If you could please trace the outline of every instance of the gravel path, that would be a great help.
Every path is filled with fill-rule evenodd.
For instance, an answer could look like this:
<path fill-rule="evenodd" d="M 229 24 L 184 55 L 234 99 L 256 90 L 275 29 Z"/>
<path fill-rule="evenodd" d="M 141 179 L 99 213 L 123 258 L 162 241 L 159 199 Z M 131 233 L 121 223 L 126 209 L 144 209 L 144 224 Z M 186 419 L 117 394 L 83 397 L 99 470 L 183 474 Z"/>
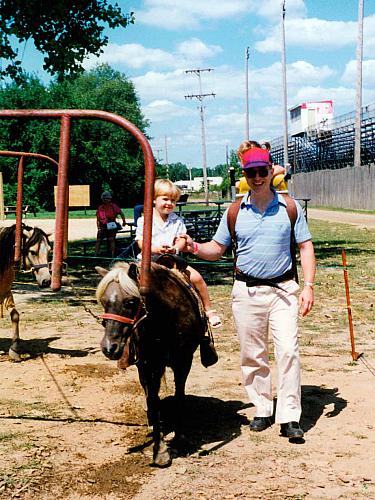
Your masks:
<path fill-rule="evenodd" d="M 369 229 L 375 229 L 375 214 L 367 214 L 355 212 L 337 211 L 309 208 L 308 211 L 308 217 L 312 219 L 327 220 L 325 221 L 333 222 L 350 224 Z"/>

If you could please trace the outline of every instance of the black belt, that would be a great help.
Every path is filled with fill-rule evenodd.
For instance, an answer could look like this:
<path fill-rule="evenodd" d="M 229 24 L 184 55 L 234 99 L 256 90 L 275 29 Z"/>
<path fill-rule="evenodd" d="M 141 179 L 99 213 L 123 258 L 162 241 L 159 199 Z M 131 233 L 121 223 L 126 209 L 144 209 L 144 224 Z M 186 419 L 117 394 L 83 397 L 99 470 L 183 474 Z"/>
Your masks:
<path fill-rule="evenodd" d="M 294 273 L 292 269 L 287 271 L 283 274 L 279 276 L 271 278 L 265 278 L 267 279 L 253 277 L 244 273 L 236 268 L 235 279 L 239 281 L 245 282 L 247 287 L 260 286 L 264 285 L 282 289 L 278 284 L 279 283 L 293 279 L 294 279 Z"/>

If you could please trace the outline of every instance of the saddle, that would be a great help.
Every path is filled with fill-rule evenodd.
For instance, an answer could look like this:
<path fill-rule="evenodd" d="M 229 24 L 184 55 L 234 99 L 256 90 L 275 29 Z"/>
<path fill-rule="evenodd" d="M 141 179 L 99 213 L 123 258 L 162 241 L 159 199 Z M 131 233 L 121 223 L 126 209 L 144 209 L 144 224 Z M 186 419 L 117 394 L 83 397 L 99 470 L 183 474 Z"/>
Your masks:
<path fill-rule="evenodd" d="M 187 281 L 190 290 L 196 299 L 199 307 L 201 318 L 205 326 L 205 333 L 200 342 L 200 356 L 202 365 L 206 368 L 215 364 L 218 360 L 218 355 L 214 345 L 214 338 L 202 304 L 201 298 L 199 295 L 191 285 L 189 273 L 186 269 L 188 265 L 185 259 L 184 259 L 178 255 L 172 254 L 165 254 L 153 257 L 153 261 L 170 269 L 173 269 L 179 271 L 184 280 Z"/>
<path fill-rule="evenodd" d="M 218 355 L 214 345 L 214 340 L 211 329 L 204 310 L 201 299 L 199 295 L 191 284 L 186 260 L 178 255 L 172 254 L 164 254 L 162 255 L 156 255 L 152 257 L 152 261 L 167 268 L 178 272 L 179 276 L 186 284 L 190 292 L 194 297 L 198 306 L 200 316 L 204 327 L 205 332 L 199 342 L 201 363 L 206 368 L 215 364 L 218 360 Z M 118 368 L 125 369 L 136 362 L 136 358 L 137 356 L 135 347 L 130 339 L 129 339 L 124 348 L 122 356 L 118 362 Z"/>

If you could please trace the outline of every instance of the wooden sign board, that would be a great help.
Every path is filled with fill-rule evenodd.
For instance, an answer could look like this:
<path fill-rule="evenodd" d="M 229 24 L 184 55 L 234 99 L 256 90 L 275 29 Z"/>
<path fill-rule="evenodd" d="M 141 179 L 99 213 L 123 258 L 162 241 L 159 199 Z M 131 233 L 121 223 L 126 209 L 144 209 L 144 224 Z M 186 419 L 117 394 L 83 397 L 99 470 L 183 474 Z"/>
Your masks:
<path fill-rule="evenodd" d="M 90 185 L 69 185 L 69 207 L 90 207 Z M 55 205 L 56 207 L 57 191 L 57 185 L 54 188 L 54 197 Z"/>

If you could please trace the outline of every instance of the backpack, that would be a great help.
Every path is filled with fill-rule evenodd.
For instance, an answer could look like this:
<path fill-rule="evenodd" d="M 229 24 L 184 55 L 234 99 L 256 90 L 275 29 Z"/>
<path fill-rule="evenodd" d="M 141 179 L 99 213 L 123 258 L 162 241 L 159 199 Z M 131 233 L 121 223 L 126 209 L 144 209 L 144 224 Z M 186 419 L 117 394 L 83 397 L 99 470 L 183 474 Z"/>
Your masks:
<path fill-rule="evenodd" d="M 296 244 L 294 232 L 294 228 L 297 217 L 297 209 L 295 200 L 288 195 L 283 193 L 282 196 L 286 203 L 286 209 L 291 225 L 290 251 L 292 260 L 292 268 L 294 275 L 294 280 L 298 283 L 297 261 L 296 254 Z M 234 269 L 236 265 L 237 241 L 235 231 L 235 226 L 240 206 L 243 200 L 243 197 L 236 199 L 229 207 L 227 215 L 227 225 L 231 236 L 234 256 Z"/>

